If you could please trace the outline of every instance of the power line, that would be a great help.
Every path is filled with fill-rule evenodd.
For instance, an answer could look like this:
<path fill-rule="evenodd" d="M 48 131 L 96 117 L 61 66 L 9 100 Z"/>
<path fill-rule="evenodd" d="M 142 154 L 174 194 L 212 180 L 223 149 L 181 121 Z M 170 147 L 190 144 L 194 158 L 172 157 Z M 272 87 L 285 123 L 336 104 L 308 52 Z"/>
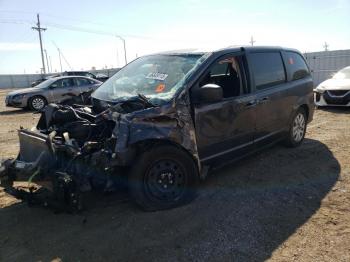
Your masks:
<path fill-rule="evenodd" d="M 63 72 L 61 58 L 62 57 L 69 67 L 71 71 L 72 69 L 72 68 L 65 57 L 64 56 L 62 52 L 55 42 L 53 41 L 51 42 L 54 44 L 57 49 L 59 53 L 59 58 L 61 70 L 61 72 Z"/>
<path fill-rule="evenodd" d="M 104 31 L 98 30 L 85 29 L 83 28 L 72 26 L 65 26 L 57 24 L 48 23 L 46 24 L 52 27 L 56 27 L 67 30 L 82 32 L 97 34 L 102 35 L 114 36 L 120 39 L 123 43 L 124 52 L 124 56 L 125 66 L 127 63 L 127 55 L 126 46 L 126 42 L 125 38 L 119 35 L 116 35 L 116 34 Z M 66 60 L 63 55 L 61 56 Z M 68 61 L 67 64 L 69 65 Z"/>
<path fill-rule="evenodd" d="M 29 20 L 25 20 L 11 19 L 0 19 L 0 23 L 5 24 L 29 24 L 31 25 L 35 23 L 35 22 Z"/>
<path fill-rule="evenodd" d="M 84 20 L 68 17 L 63 16 L 59 16 L 52 14 L 44 12 L 40 12 L 41 16 L 44 17 L 49 17 L 59 19 L 60 21 L 63 20 L 67 20 L 74 21 L 87 24 L 96 25 L 100 26 L 107 27 L 115 28 L 115 25 L 104 23 L 99 23 L 86 20 Z M 36 13 L 34 12 L 27 11 L 9 10 L 0 10 L 0 13 L 8 13 L 13 14 L 11 13 L 26 14 L 30 14 L 32 15 Z"/>

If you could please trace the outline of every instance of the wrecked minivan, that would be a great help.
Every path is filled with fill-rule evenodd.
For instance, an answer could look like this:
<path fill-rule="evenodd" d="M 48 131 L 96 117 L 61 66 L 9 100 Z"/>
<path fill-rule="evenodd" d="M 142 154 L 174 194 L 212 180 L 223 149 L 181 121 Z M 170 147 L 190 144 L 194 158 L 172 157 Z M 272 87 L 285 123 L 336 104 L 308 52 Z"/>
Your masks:
<path fill-rule="evenodd" d="M 81 195 L 96 188 L 101 188 L 105 191 L 114 191 L 120 181 L 127 181 L 129 192 L 137 204 L 146 210 L 156 210 L 172 208 L 186 203 L 195 197 L 198 182 L 206 177 L 209 171 L 253 153 L 260 149 L 280 141 L 291 147 L 299 146 L 303 141 L 307 125 L 313 119 L 313 82 L 303 56 L 297 50 L 271 47 L 242 47 L 225 49 L 213 52 L 173 52 L 144 56 L 133 61 L 100 86 L 91 96 L 89 104 L 82 105 L 78 104 L 69 105 L 49 104 L 42 112 L 36 128 L 19 130 L 20 151 L 17 159 L 2 162 L 1 181 L 8 191 L 18 196 L 24 196 L 13 188 L 13 182 L 18 180 L 45 181 L 49 183 L 50 197 L 46 197 L 45 205 L 49 199 L 60 201 L 70 208 L 79 209 L 83 206 Z M 33 198 L 40 190 L 32 189 L 28 194 Z"/>

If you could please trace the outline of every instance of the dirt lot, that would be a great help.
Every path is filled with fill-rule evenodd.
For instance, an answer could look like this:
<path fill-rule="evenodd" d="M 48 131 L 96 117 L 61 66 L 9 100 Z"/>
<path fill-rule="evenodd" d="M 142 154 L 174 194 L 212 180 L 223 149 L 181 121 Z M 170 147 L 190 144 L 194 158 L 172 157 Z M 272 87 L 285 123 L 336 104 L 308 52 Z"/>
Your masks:
<path fill-rule="evenodd" d="M 278 145 L 214 173 L 201 185 L 199 197 L 189 205 L 172 210 L 150 213 L 143 212 L 134 206 L 126 194 L 118 194 L 110 196 L 96 196 L 89 210 L 80 215 L 58 214 L 42 208 L 30 208 L 24 203 L 18 203 L 0 190 L 0 261 L 50 261 L 55 259 L 65 261 L 265 261 L 350 261 L 350 109 L 327 109 L 316 111 L 315 118 L 309 127 L 306 142 L 298 149 L 287 149 Z M 0 158 L 15 156 L 18 150 L 16 129 L 20 126 L 31 127 L 36 123 L 38 116 L 26 111 L 8 109 L 4 107 L 4 91 L 0 91 Z"/>

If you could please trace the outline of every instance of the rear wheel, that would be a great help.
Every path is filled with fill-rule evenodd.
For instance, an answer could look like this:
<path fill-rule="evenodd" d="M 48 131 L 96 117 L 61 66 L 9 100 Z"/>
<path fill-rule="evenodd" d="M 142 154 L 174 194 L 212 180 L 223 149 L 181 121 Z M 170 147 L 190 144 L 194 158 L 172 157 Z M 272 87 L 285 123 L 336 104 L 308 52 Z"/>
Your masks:
<path fill-rule="evenodd" d="M 34 110 L 35 111 L 39 111 L 45 107 L 47 103 L 46 99 L 44 97 L 40 96 L 36 96 L 32 97 L 29 101 L 29 105 L 30 109 Z"/>
<path fill-rule="evenodd" d="M 129 190 L 136 203 L 148 211 L 167 209 L 172 208 L 187 203 L 195 197 L 196 185 L 198 181 L 198 172 L 195 163 L 191 157 L 181 150 L 173 146 L 159 146 L 140 155 L 136 164 L 131 168 L 129 178 Z"/>
<path fill-rule="evenodd" d="M 305 110 L 303 108 L 299 108 L 295 114 L 291 123 L 289 131 L 287 137 L 285 141 L 285 144 L 290 147 L 296 147 L 300 145 L 303 141 L 305 136 L 307 125 L 307 119 Z"/>

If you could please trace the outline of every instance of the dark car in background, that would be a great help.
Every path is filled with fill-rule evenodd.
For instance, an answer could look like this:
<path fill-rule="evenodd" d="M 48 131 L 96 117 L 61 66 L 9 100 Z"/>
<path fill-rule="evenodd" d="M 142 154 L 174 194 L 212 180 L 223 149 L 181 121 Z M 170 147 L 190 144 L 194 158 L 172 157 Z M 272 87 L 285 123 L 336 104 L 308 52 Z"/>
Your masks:
<path fill-rule="evenodd" d="M 96 74 L 96 75 L 92 73 L 84 71 L 66 71 L 61 74 L 63 76 L 83 76 L 88 77 L 99 80 L 99 81 L 104 82 L 109 78 L 107 75 L 100 73 Z"/>
<path fill-rule="evenodd" d="M 6 106 L 10 107 L 25 108 L 29 108 L 32 110 L 38 111 L 42 109 L 49 103 L 60 103 L 74 96 L 78 96 L 86 92 L 93 92 L 103 83 L 99 81 L 91 78 L 79 76 L 61 76 L 59 77 L 54 77 L 47 80 L 34 87 L 17 90 L 11 92 L 7 94 L 5 102 Z"/>
<path fill-rule="evenodd" d="M 224 49 L 213 52 L 178 53 L 174 52 L 151 55 L 138 58 L 120 70 L 93 93 L 90 107 L 78 106 L 48 105 L 40 118 L 36 131 L 20 130 L 20 158 L 6 164 L 8 171 L 30 175 L 36 174 L 38 179 L 50 179 L 54 185 L 58 185 L 54 191 L 54 199 L 61 197 L 69 207 L 80 208 L 82 192 L 100 187 L 109 192 L 118 181 L 127 181 L 130 193 L 136 203 L 147 210 L 167 209 L 184 204 L 194 198 L 198 181 L 204 179 L 209 171 L 225 165 L 280 141 L 290 147 L 297 147 L 303 142 L 308 122 L 312 121 L 314 112 L 313 81 L 304 58 L 298 50 L 273 47 L 244 47 Z"/>
<path fill-rule="evenodd" d="M 43 77 L 39 79 L 38 79 L 35 81 L 31 83 L 31 87 L 34 87 L 47 80 L 54 77 L 58 77 L 61 75 L 48 75 L 50 76 Z"/>

